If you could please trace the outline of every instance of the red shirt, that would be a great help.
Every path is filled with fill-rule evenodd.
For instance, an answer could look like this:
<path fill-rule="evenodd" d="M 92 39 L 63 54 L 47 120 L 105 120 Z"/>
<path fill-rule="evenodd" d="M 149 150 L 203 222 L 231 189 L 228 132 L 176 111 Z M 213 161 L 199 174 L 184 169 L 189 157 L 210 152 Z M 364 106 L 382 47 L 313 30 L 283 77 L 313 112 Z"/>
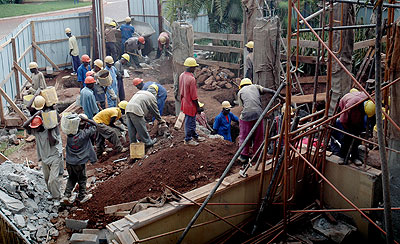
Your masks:
<path fill-rule="evenodd" d="M 196 81 L 193 74 L 189 72 L 184 72 L 180 75 L 179 80 L 179 86 L 181 102 L 181 111 L 185 114 L 191 116 L 195 116 L 197 112 L 197 108 L 193 102 L 193 100 L 197 100 L 198 99 L 197 94 L 197 86 Z"/>
<path fill-rule="evenodd" d="M 357 127 L 361 128 L 363 124 L 365 112 L 361 109 L 359 108 L 363 106 L 363 104 L 357 106 L 346 112 L 340 115 L 340 121 L 345 128 L 348 129 L 352 127 Z M 348 93 L 344 96 L 343 96 L 339 102 L 339 105 L 340 111 L 352 106 L 353 105 L 366 98 L 367 98 L 367 95 L 362 92 L 351 92 L 353 93 Z"/>

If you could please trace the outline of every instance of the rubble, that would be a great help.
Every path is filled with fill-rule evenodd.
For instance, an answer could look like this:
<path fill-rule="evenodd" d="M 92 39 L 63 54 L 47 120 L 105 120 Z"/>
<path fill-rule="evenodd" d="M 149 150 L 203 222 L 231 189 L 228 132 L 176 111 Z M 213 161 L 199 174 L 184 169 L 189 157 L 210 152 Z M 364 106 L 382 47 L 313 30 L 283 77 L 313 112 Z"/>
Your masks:
<path fill-rule="evenodd" d="M 205 90 L 210 91 L 223 88 L 229 89 L 233 87 L 231 82 L 235 82 L 235 74 L 231 71 L 228 69 L 224 69 L 217 66 L 212 66 L 210 67 L 205 67 L 201 69 L 197 69 L 195 72 L 195 77 L 197 77 L 197 82 L 201 88 Z"/>

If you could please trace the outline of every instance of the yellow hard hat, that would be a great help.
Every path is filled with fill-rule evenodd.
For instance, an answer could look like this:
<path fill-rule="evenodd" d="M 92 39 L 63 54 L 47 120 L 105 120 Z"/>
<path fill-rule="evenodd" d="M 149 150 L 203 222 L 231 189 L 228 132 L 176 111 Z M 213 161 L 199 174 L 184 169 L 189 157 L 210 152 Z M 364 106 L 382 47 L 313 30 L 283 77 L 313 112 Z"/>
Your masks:
<path fill-rule="evenodd" d="M 131 22 L 131 18 L 129 16 L 125 18 L 125 21 L 126 23 Z"/>
<path fill-rule="evenodd" d="M 229 101 L 223 101 L 222 104 L 222 108 L 227 109 L 232 108 L 232 107 Z"/>
<path fill-rule="evenodd" d="M 166 37 L 163 36 L 159 38 L 159 40 L 161 44 L 165 44 L 167 40 L 166 41 Z"/>
<path fill-rule="evenodd" d="M 115 27 L 116 27 L 116 23 L 113 21 L 108 25 Z"/>
<path fill-rule="evenodd" d="M 125 110 L 128 104 L 128 102 L 124 100 L 125 101 L 121 101 L 118 105 L 118 107 Z"/>
<path fill-rule="evenodd" d="M 200 108 L 202 108 L 204 105 L 204 103 L 198 102 Z"/>
<path fill-rule="evenodd" d="M 248 78 L 243 78 L 245 79 L 242 79 L 240 83 L 239 88 L 240 89 L 245 85 L 252 85 L 252 81 Z"/>
<path fill-rule="evenodd" d="M 99 59 L 97 59 L 94 61 L 94 65 L 100 68 L 103 68 L 104 66 L 103 61 Z"/>
<path fill-rule="evenodd" d="M 367 116 L 370 117 L 374 116 L 375 114 L 375 104 L 370 100 L 364 102 L 364 110 Z"/>
<path fill-rule="evenodd" d="M 114 64 L 114 61 L 112 57 L 110 56 L 106 56 L 105 59 L 105 63 L 110 64 Z"/>
<path fill-rule="evenodd" d="M 29 65 L 29 69 L 31 69 L 38 68 L 38 64 L 35 62 L 30 62 Z"/>
<path fill-rule="evenodd" d="M 32 105 L 32 107 L 36 109 L 36 110 L 40 110 L 43 109 L 44 106 L 46 101 L 44 97 L 39 95 L 40 96 L 36 96 Z"/>
<path fill-rule="evenodd" d="M 155 84 L 151 84 L 149 87 L 150 89 L 150 87 L 154 88 L 154 89 L 157 93 L 158 94 L 159 87 Z"/>
<path fill-rule="evenodd" d="M 355 92 L 359 92 L 359 90 L 355 88 L 353 88 L 348 92 L 352 93 Z"/>
<path fill-rule="evenodd" d="M 123 58 L 129 62 L 130 60 L 130 58 L 129 54 L 125 53 L 122 55 L 122 59 Z"/>
<path fill-rule="evenodd" d="M 185 60 L 184 65 L 184 66 L 189 67 L 195 67 L 200 66 L 196 63 L 198 62 L 194 59 L 195 58 L 189 57 Z"/>
<path fill-rule="evenodd" d="M 71 29 L 70 28 L 66 28 L 65 31 L 65 33 L 71 33 Z"/>
<path fill-rule="evenodd" d="M 249 41 L 245 46 L 248 48 L 254 48 L 254 42 L 253 41 Z"/>

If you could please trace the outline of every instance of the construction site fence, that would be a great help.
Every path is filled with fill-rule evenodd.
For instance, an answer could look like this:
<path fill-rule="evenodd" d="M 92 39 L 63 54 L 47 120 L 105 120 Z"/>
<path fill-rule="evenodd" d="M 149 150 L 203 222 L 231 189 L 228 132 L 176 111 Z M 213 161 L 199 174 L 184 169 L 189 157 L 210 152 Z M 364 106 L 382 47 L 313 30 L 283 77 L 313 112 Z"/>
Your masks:
<path fill-rule="evenodd" d="M 85 54 L 90 54 L 91 47 L 91 20 L 89 12 L 66 15 L 30 18 L 23 22 L 7 36 L 0 40 L 0 91 L 1 95 L 0 104 L 0 118 L 2 123 L 4 120 L 4 115 L 8 113 L 8 107 L 13 107 L 15 111 L 15 104 L 9 104 L 14 100 L 20 97 L 21 91 L 29 81 L 30 74 L 28 66 L 30 62 L 34 61 L 38 63 L 39 69 L 43 70 L 51 65 L 54 71 L 61 70 L 61 67 L 71 67 L 71 56 L 69 56 L 68 38 L 65 33 L 65 28 L 71 28 L 72 34 L 76 36 L 80 52 L 80 55 Z"/>

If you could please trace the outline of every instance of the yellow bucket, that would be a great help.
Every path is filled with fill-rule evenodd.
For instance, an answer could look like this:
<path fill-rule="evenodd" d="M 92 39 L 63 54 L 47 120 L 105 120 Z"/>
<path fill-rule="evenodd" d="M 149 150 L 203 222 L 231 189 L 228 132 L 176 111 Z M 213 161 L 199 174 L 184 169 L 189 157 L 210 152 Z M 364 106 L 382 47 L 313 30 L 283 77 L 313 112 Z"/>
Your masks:
<path fill-rule="evenodd" d="M 56 110 L 50 110 L 52 111 L 44 112 L 42 113 L 43 123 L 44 128 L 47 129 L 51 129 L 55 128 L 58 124 L 58 121 L 57 114 Z"/>
<path fill-rule="evenodd" d="M 23 96 L 23 101 L 25 105 L 28 105 L 31 100 L 33 99 L 34 95 L 27 95 Z"/>
<path fill-rule="evenodd" d="M 46 106 L 51 106 L 57 103 L 58 103 L 58 98 L 57 93 L 55 87 L 49 87 L 41 91 L 41 96 L 43 96 L 45 98 L 46 102 Z"/>
<path fill-rule="evenodd" d="M 133 159 L 140 159 L 144 157 L 145 153 L 145 144 L 140 142 L 136 143 L 131 143 L 130 146 L 130 158 Z"/>

